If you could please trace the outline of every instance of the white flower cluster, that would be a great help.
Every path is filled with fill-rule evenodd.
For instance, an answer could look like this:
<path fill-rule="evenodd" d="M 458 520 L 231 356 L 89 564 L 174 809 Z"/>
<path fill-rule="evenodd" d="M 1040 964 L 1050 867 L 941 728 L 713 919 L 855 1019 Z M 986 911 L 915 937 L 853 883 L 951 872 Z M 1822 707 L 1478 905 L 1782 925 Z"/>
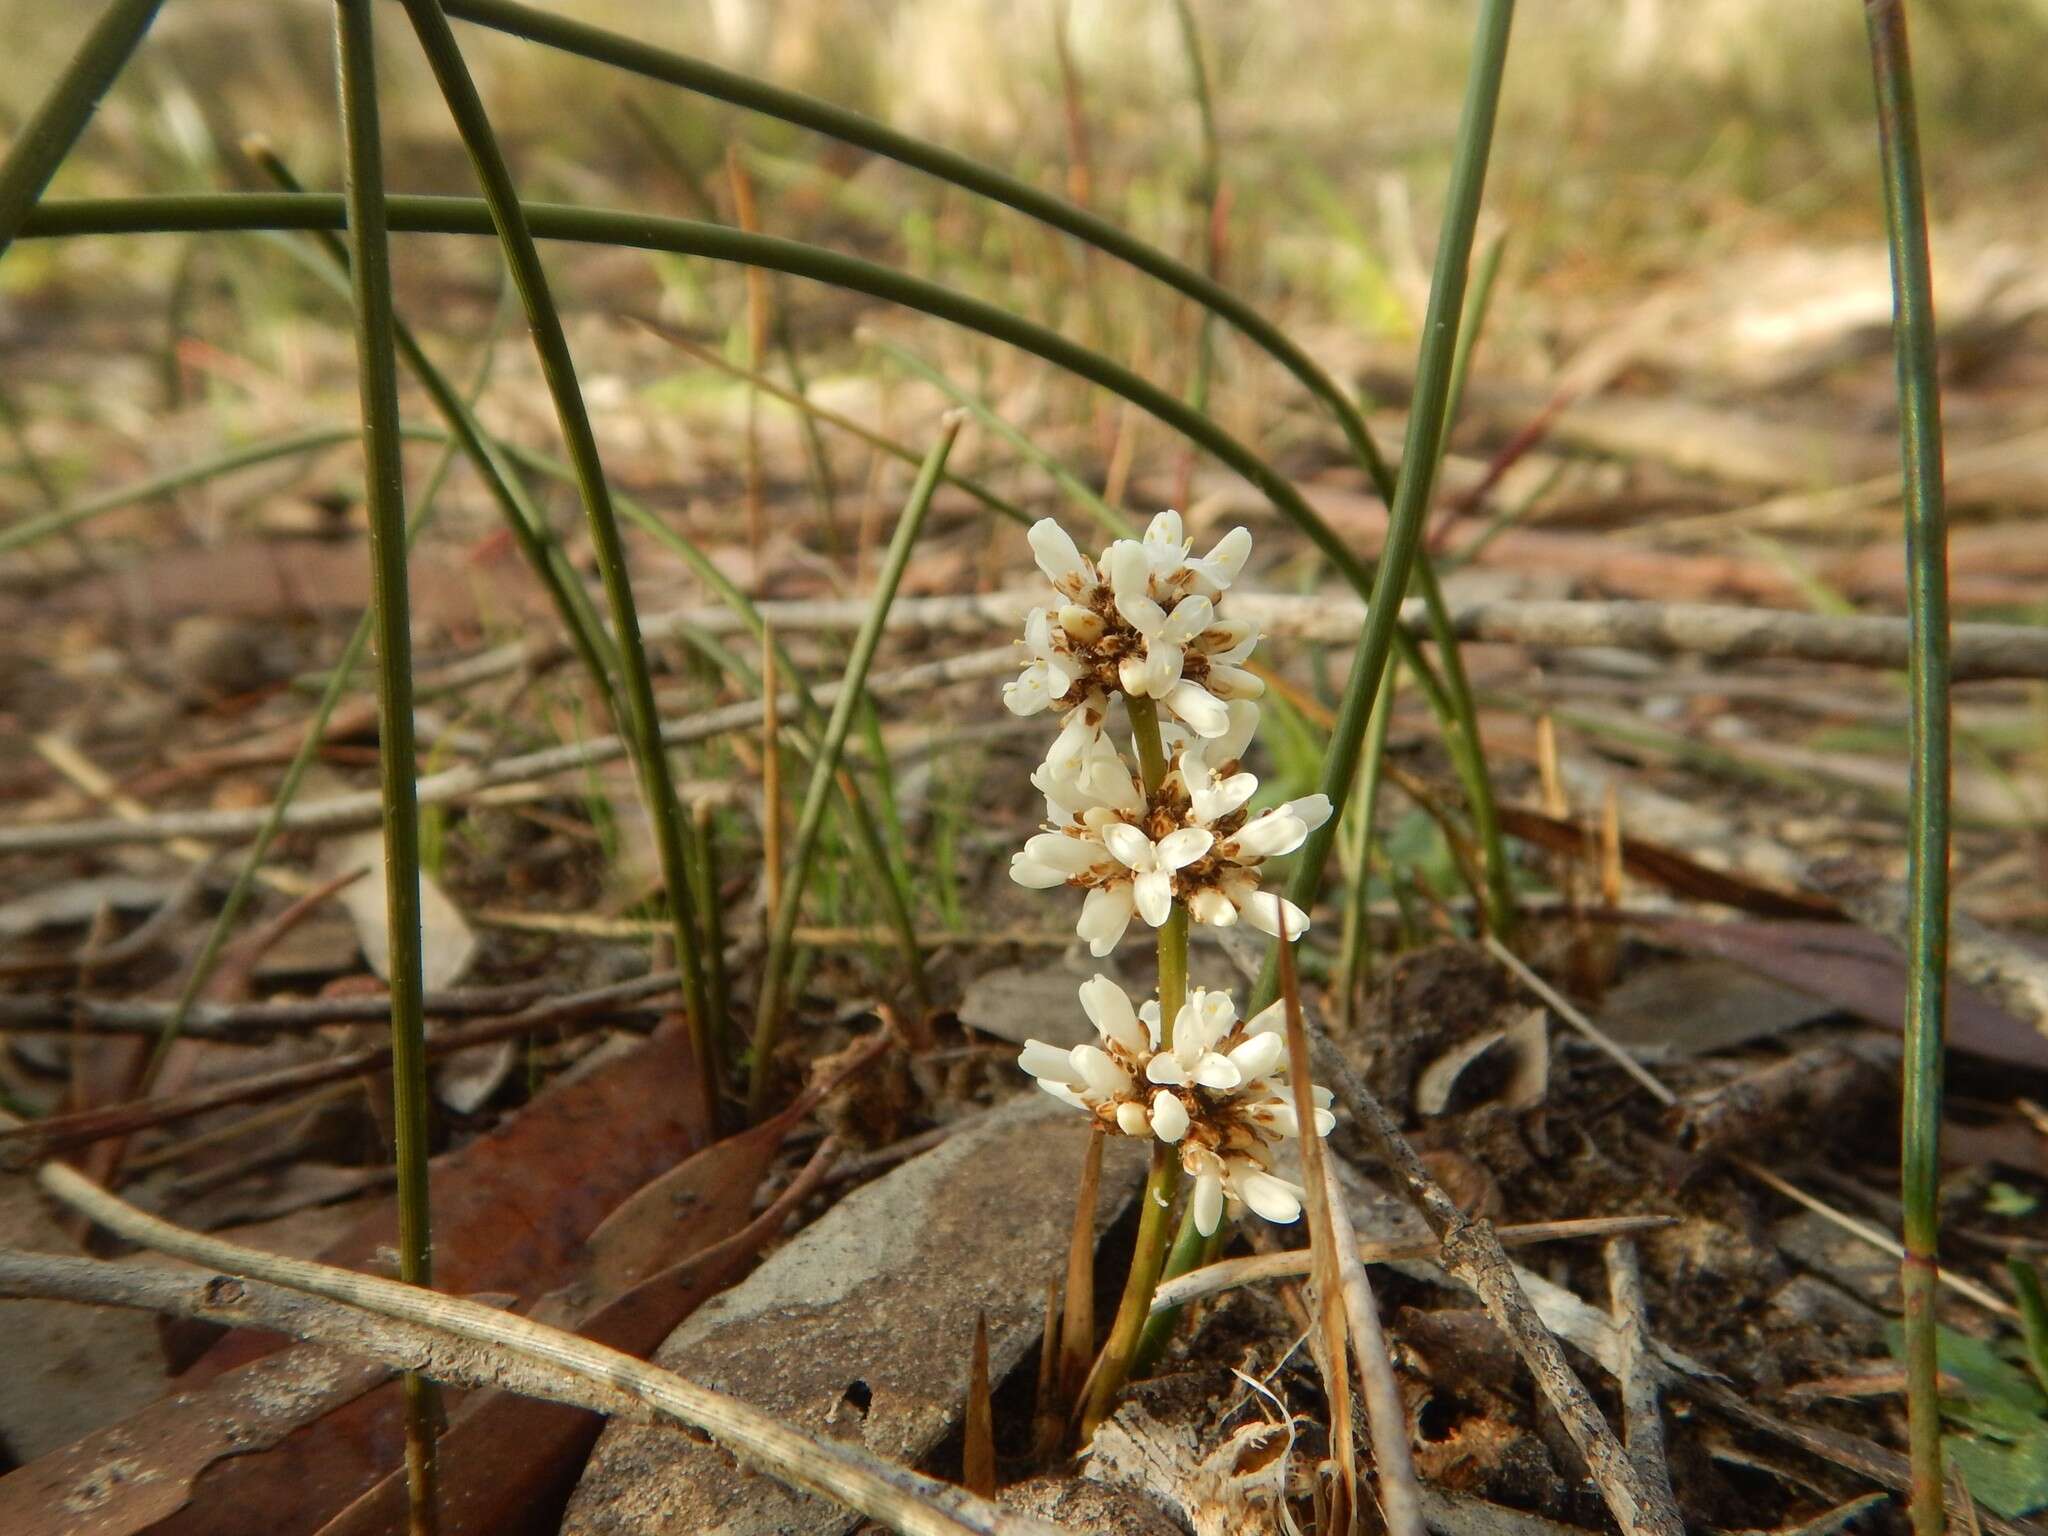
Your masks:
<path fill-rule="evenodd" d="M 1080 987 L 1079 998 L 1101 1041 L 1065 1050 L 1038 1040 L 1027 1041 L 1018 1061 L 1045 1092 L 1094 1116 L 1107 1130 L 1133 1137 L 1153 1137 L 1177 1149 L 1182 1168 L 1192 1180 L 1192 1207 L 1196 1228 L 1205 1236 L 1215 1231 L 1223 1215 L 1248 1208 L 1272 1222 L 1291 1222 L 1300 1215 L 1303 1190 L 1271 1172 L 1271 1146 L 1301 1132 L 1294 1097 L 1286 1079 L 1286 1051 L 1282 1005 L 1276 1004 L 1242 1023 L 1228 994 L 1197 988 L 1175 1018 L 1171 1048 L 1163 1048 L 1159 1003 L 1149 1000 L 1136 1010 L 1117 984 L 1100 974 Z M 1319 1134 L 1327 1134 L 1334 1124 L 1328 1089 L 1313 1088 Z"/>
<path fill-rule="evenodd" d="M 1226 593 L 1250 554 L 1250 534 L 1234 528 L 1204 557 L 1195 557 L 1177 512 L 1155 517 L 1142 540 L 1117 540 L 1091 562 L 1049 518 L 1030 529 L 1030 545 L 1061 603 L 1031 611 L 1025 629 L 1026 666 L 1004 690 L 1006 706 L 1021 716 L 1058 708 L 1066 716 L 1045 761 L 1031 777 L 1046 802 L 1046 825 L 1012 858 L 1011 878 L 1030 888 L 1078 887 L 1086 892 L 1076 930 L 1098 958 L 1110 954 L 1136 915 L 1158 929 L 1180 905 L 1194 922 L 1226 927 L 1243 918 L 1265 933 L 1296 938 L 1310 926 L 1307 913 L 1258 884 L 1263 861 L 1292 852 L 1332 813 L 1327 796 L 1311 795 L 1253 815 L 1248 809 L 1258 781 L 1240 765 L 1259 721 L 1260 678 L 1241 668 L 1259 639 L 1253 624 L 1222 613 Z M 1114 983 L 1099 975 L 1080 989 L 1081 1002 L 1101 1041 L 1067 1051 L 1032 1039 L 1019 1062 L 1049 1094 L 1090 1113 L 1109 1131 L 1173 1145 L 1192 1184 L 1191 1208 L 1198 1231 L 1213 1234 L 1225 1212 L 1246 1208 L 1280 1223 L 1299 1217 L 1303 1192 L 1271 1171 L 1271 1149 L 1301 1131 L 1286 1075 L 1284 1029 L 1278 1005 L 1241 1024 L 1227 993 L 1197 989 L 1164 1031 L 1156 999 L 1137 1009 Z M 1153 700 L 1165 770 L 1153 790 L 1105 730 L 1111 699 Z M 1319 1126 L 1329 1129 L 1328 1091 L 1314 1089 Z"/>
<path fill-rule="evenodd" d="M 1112 952 L 1135 914 L 1157 928 L 1178 899 L 1196 922 L 1226 927 L 1242 917 L 1267 934 L 1299 936 L 1309 925 L 1301 908 L 1259 888 L 1257 871 L 1265 859 L 1293 852 L 1331 814 L 1327 796 L 1311 795 L 1253 816 L 1245 810 L 1258 782 L 1238 764 L 1256 729 L 1262 680 L 1239 667 L 1258 641 L 1254 625 L 1221 614 L 1224 594 L 1250 552 L 1250 535 L 1241 527 L 1224 536 L 1206 557 L 1193 557 L 1178 512 L 1156 516 L 1142 540 L 1117 540 L 1091 563 L 1050 518 L 1034 525 L 1029 538 L 1041 568 L 1065 602 L 1058 610 L 1033 609 L 1026 622 L 1027 667 L 1004 691 L 1005 704 L 1022 716 L 1055 706 L 1067 711 L 1059 736 L 1032 781 L 1047 799 L 1046 829 L 1012 858 L 1011 878 L 1030 888 L 1075 886 L 1087 892 L 1076 929 L 1099 958 Z M 1168 714 L 1169 770 L 1157 794 L 1146 797 L 1139 776 L 1103 730 L 1111 693 L 1156 699 Z"/>

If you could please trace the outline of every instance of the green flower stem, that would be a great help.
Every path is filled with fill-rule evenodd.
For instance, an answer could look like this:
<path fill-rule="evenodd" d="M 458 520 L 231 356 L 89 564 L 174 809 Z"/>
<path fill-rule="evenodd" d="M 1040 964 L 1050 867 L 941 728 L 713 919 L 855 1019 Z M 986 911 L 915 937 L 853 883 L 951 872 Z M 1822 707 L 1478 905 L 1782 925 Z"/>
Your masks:
<path fill-rule="evenodd" d="M 21 126 L 4 161 L 0 161 L 0 257 L 4 255 L 97 106 L 152 23 L 162 0 L 117 0 L 107 5 L 80 48 L 74 53 L 28 122 Z"/>
<path fill-rule="evenodd" d="M 404 0 L 406 12 L 470 157 L 496 233 L 521 300 L 576 478 L 610 611 L 637 768 L 671 914 L 677 966 L 682 975 L 704 1127 L 715 1136 L 720 1114 L 721 1067 L 712 1030 L 693 899 L 689 839 L 660 732 L 659 718 L 623 544 L 607 482 L 565 334 L 525 212 L 481 100 L 438 0 Z"/>
<path fill-rule="evenodd" d="M 1937 1536 L 1945 1528 L 1935 1293 L 1938 1270 L 1940 1142 L 1948 944 L 1951 744 L 1947 545 L 1937 351 L 1925 198 L 1904 6 L 1897 0 L 1866 0 L 1866 18 L 1874 79 L 1894 301 L 1894 336 L 1900 409 L 1910 643 L 1909 665 L 1911 788 L 1908 834 L 1908 982 L 1902 1072 L 1901 1187 L 1905 1256 L 1902 1273 L 1908 1381 L 1911 1517 L 1916 1536 Z"/>
<path fill-rule="evenodd" d="M 763 968 L 751 1054 L 749 1114 L 757 1119 L 764 1109 L 771 1076 L 773 1050 L 783 1011 L 786 979 L 811 862 L 835 784 L 843 747 L 861 703 L 867 674 L 894 599 L 960 427 L 962 419 L 955 414 L 947 422 L 924 463 L 904 507 L 882 565 L 871 606 L 851 646 L 840 691 L 817 748 L 799 817 L 793 851 Z M 764 687 L 775 687 L 773 679 L 764 679 Z"/>
<path fill-rule="evenodd" d="M 1081 1421 L 1082 1441 L 1090 1439 L 1131 1374 L 1172 1231 L 1171 1213 L 1180 1182 L 1180 1166 L 1171 1148 L 1155 1142 L 1130 1269 L 1115 1318 L 1092 1375 Z M 1167 922 L 1158 929 L 1157 944 L 1162 1047 L 1170 1050 L 1175 1020 L 1187 997 L 1189 927 L 1187 907 L 1176 901 Z M 1124 696 L 1139 758 L 1142 785 L 1149 800 L 1158 793 L 1169 769 L 1154 699 Z"/>
<path fill-rule="evenodd" d="M 429 1109 L 423 1009 L 420 854 L 402 457 L 393 330 L 393 304 L 370 0 L 337 0 L 335 15 L 355 333 L 364 443 L 379 705 L 379 759 L 383 816 L 396 1165 L 398 1191 L 400 1279 L 423 1288 L 432 1284 L 429 1194 Z M 437 1394 L 425 1376 L 406 1374 L 405 1452 L 410 1529 L 414 1536 L 431 1536 L 437 1528 L 436 1460 Z"/>

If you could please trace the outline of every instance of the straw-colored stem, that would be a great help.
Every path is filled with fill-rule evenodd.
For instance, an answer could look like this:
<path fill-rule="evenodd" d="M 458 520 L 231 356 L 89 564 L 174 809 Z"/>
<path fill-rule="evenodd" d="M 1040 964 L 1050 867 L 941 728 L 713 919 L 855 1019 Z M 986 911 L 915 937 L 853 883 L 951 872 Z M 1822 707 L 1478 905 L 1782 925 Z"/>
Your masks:
<path fill-rule="evenodd" d="M 720 1066 L 708 1024 L 706 991 L 697 938 L 684 817 L 660 735 L 658 714 L 623 544 L 600 457 L 565 334 L 527 218 L 475 85 L 438 0 L 404 0 L 406 11 L 470 157 L 496 233 L 522 302 L 576 479 L 608 601 L 635 750 L 634 756 L 670 908 L 678 969 L 682 972 L 703 1125 L 714 1134 L 719 1118 Z"/>
<path fill-rule="evenodd" d="M 429 1173 L 428 1087 L 423 1008 L 420 860 L 402 457 L 398 410 L 392 296 L 370 0 L 338 0 L 335 13 L 356 350 L 363 427 L 379 707 L 379 764 L 383 817 L 400 1277 L 420 1287 L 432 1285 Z M 436 1529 L 435 1394 L 424 1378 L 407 1377 L 405 1430 L 410 1526 L 413 1536 L 431 1536 Z"/>
<path fill-rule="evenodd" d="M 1946 522 L 1937 351 L 1925 199 L 1906 23 L 1901 0 L 1866 0 L 1866 17 L 1874 80 L 1894 302 L 1894 329 L 1904 486 L 1907 597 L 1911 639 L 1909 664 L 1911 791 L 1908 832 L 1907 992 L 1902 1077 L 1901 1178 L 1904 1300 L 1912 1473 L 1911 1514 L 1916 1536 L 1938 1536 L 1945 1522 L 1934 1292 L 1938 1274 L 1940 1143 L 1948 942 L 1951 748 Z"/>
<path fill-rule="evenodd" d="M 773 1051 L 783 1009 L 789 962 L 811 862 L 827 808 L 835 791 L 836 773 L 845 742 L 856 715 L 871 664 L 885 626 L 887 612 L 903 576 L 961 424 L 957 414 L 947 419 L 910 493 L 886 554 L 868 618 L 852 643 L 839 694 L 817 748 L 799 818 L 789 869 L 764 962 L 750 1066 L 749 1111 L 757 1119 L 764 1110 L 771 1077 Z"/>

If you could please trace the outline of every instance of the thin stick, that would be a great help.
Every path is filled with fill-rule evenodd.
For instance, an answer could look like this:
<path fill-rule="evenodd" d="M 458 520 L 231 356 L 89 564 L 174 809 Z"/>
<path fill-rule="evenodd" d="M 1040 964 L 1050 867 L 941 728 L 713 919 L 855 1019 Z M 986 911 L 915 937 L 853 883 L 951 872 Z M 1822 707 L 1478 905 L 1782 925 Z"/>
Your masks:
<path fill-rule="evenodd" d="M 1011 1513 L 910 1471 L 804 1436 L 745 1403 L 583 1338 L 483 1304 L 406 1288 L 376 1277 L 268 1255 L 170 1227 L 108 1196 L 73 1191 L 110 1228 L 221 1272 L 207 1273 L 0 1250 L 0 1295 L 134 1307 L 236 1327 L 259 1327 L 327 1344 L 464 1387 L 501 1389 L 577 1406 L 627 1422 L 701 1429 L 737 1457 L 792 1487 L 821 1496 L 914 1536 L 1059 1536 L 1057 1529 L 1033 1518 Z"/>
<path fill-rule="evenodd" d="M 1191 1271 L 1161 1285 L 1154 1298 L 1154 1311 L 1176 1308 L 1197 1299 L 1261 1281 L 1300 1278 L 1312 1272 L 1310 1252 L 1297 1249 L 1224 1260 Z M 1496 1238 L 1507 1248 L 1542 1242 L 1652 1231 L 1675 1224 L 1676 1217 L 1632 1216 L 1531 1224 L 1496 1229 Z M 1359 1240 L 1356 1248 L 1360 1261 L 1367 1264 L 1435 1259 L 1441 1244 L 1433 1237 L 1408 1241 Z"/>
<path fill-rule="evenodd" d="M 1468 1217 L 1430 1176 L 1416 1151 L 1339 1051 L 1317 1029 L 1311 1032 L 1318 1068 L 1406 1197 L 1440 1239 L 1439 1264 L 1479 1297 L 1486 1311 L 1522 1359 L 1582 1455 L 1608 1507 L 1625 1536 L 1682 1536 L 1683 1525 L 1674 1506 L 1640 1478 L 1618 1438 L 1599 1412 L 1556 1340 L 1529 1302 L 1490 1223 Z"/>
<path fill-rule="evenodd" d="M 1650 1337 L 1640 1272 L 1634 1244 L 1624 1237 L 1608 1241 L 1603 1251 L 1609 1278 L 1611 1310 L 1618 1323 L 1621 1343 L 1617 1374 L 1621 1386 L 1627 1449 L 1643 1480 L 1676 1506 L 1670 1483 L 1653 1343 Z"/>
<path fill-rule="evenodd" d="M 1901 671 L 1909 664 L 1909 621 L 1882 617 L 1821 615 L 1719 605 L 1659 602 L 1489 599 L 1455 602 L 1448 613 L 1453 632 L 1462 640 L 1560 650 L 1611 648 L 1662 656 L 1694 656 L 1711 660 L 1786 660 Z M 970 637 L 1017 628 L 1043 592 L 1009 589 L 992 592 L 900 599 L 887 621 L 890 634 Z M 2048 626 L 1963 622 L 1953 632 L 1952 676 L 1956 681 L 2048 677 Z M 1340 598 L 1273 593 L 1232 593 L 1232 611 L 1255 622 L 1266 637 L 1338 645 L 1354 641 L 1365 612 L 1363 605 Z M 784 635 L 854 630 L 863 621 L 867 605 L 857 600 L 757 601 L 755 611 Z M 754 622 L 719 607 L 694 606 L 647 617 L 642 630 L 651 639 L 672 637 L 687 626 L 715 634 L 732 633 Z M 477 681 L 531 667 L 560 650 L 541 643 L 520 641 L 460 663 L 462 680 Z M 1427 632 L 1427 616 L 1420 600 L 1409 600 L 1399 611 L 1403 629 L 1416 636 Z"/>
<path fill-rule="evenodd" d="M 1490 953 L 1519 980 L 1569 1023 L 1573 1028 L 1619 1065 L 1631 1077 L 1666 1106 L 1676 1103 L 1677 1095 L 1634 1059 L 1630 1053 L 1490 934 L 1482 940 Z"/>
<path fill-rule="evenodd" d="M 146 817 L 0 827 L 0 853 L 57 852 L 140 843 L 159 843 L 182 837 L 221 842 L 243 841 L 258 832 L 270 817 L 268 808 L 244 810 L 176 812 Z M 469 765 L 418 778 L 417 795 L 420 804 L 453 803 L 497 786 L 527 782 L 583 770 L 628 755 L 632 747 L 618 736 L 605 736 L 478 765 Z M 916 696 L 956 682 L 981 680 L 1015 670 L 1015 649 L 1007 646 L 875 675 L 868 683 L 868 694 L 877 698 Z M 382 806 L 376 793 L 347 794 L 294 805 L 282 820 L 285 830 L 336 832 L 379 824 Z M 760 706 L 748 701 L 663 723 L 662 740 L 673 747 L 755 727 L 760 718 Z M 818 703 L 837 702 L 839 686 L 833 683 L 815 690 Z M 788 713 L 798 710 L 798 696 L 787 692 L 778 701 Z"/>
<path fill-rule="evenodd" d="M 0 1161 L 10 1163 L 177 1121 L 227 1105 L 259 1102 L 387 1068 L 392 1063 L 392 1047 L 385 1045 L 222 1083 L 179 1096 L 155 1098 L 47 1118 L 0 1130 Z M 431 1060 L 473 1046 L 521 1036 L 539 1028 L 610 1017 L 620 1003 L 674 990 L 679 978 L 672 973 L 648 976 L 538 1004 L 514 1014 L 441 1031 L 424 1042 L 424 1058 Z M 8 1143 L 27 1143 L 26 1153 Z M 388 1016 L 389 999 L 379 999 Z"/>

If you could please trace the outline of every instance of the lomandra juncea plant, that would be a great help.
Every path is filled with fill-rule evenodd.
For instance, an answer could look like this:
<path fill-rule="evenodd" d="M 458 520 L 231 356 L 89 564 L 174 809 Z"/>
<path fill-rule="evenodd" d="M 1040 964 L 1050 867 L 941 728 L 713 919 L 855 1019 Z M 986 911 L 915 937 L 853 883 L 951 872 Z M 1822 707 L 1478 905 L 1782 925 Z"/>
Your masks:
<path fill-rule="evenodd" d="M 1031 782 L 1045 796 L 1046 824 L 1012 859 L 1011 878 L 1030 888 L 1084 891 L 1076 928 L 1097 958 L 1111 954 L 1137 917 L 1158 933 L 1157 993 L 1139 1003 L 1102 974 L 1080 987 L 1079 1001 L 1099 1040 L 1067 1049 L 1031 1039 L 1018 1060 L 1044 1092 L 1091 1115 L 1103 1132 L 1148 1142 L 1153 1156 L 1130 1275 L 1082 1410 L 1083 1433 L 1090 1432 L 1128 1373 L 1155 1287 L 1183 1175 L 1192 1222 L 1206 1236 L 1245 1209 L 1282 1224 L 1300 1218 L 1304 1191 L 1273 1170 L 1277 1144 L 1300 1133 L 1280 1004 L 1244 1020 L 1228 992 L 1187 986 L 1189 926 L 1247 924 L 1290 941 L 1308 929 L 1308 914 L 1259 883 L 1263 861 L 1293 852 L 1332 812 L 1321 793 L 1251 813 L 1258 780 L 1241 765 L 1257 729 L 1263 682 L 1243 666 L 1259 639 L 1254 624 L 1226 613 L 1227 595 L 1252 549 L 1248 531 L 1237 527 L 1198 557 L 1177 511 L 1156 516 L 1141 539 L 1117 539 L 1091 561 L 1050 518 L 1033 525 L 1028 542 L 1059 601 L 1027 615 L 1024 670 L 1004 688 L 1004 703 L 1019 716 L 1059 711 L 1060 728 Z M 1329 1129 L 1328 1090 L 1313 1090 L 1320 1130 Z M 1119 696 L 1130 752 L 1114 734 Z"/>

